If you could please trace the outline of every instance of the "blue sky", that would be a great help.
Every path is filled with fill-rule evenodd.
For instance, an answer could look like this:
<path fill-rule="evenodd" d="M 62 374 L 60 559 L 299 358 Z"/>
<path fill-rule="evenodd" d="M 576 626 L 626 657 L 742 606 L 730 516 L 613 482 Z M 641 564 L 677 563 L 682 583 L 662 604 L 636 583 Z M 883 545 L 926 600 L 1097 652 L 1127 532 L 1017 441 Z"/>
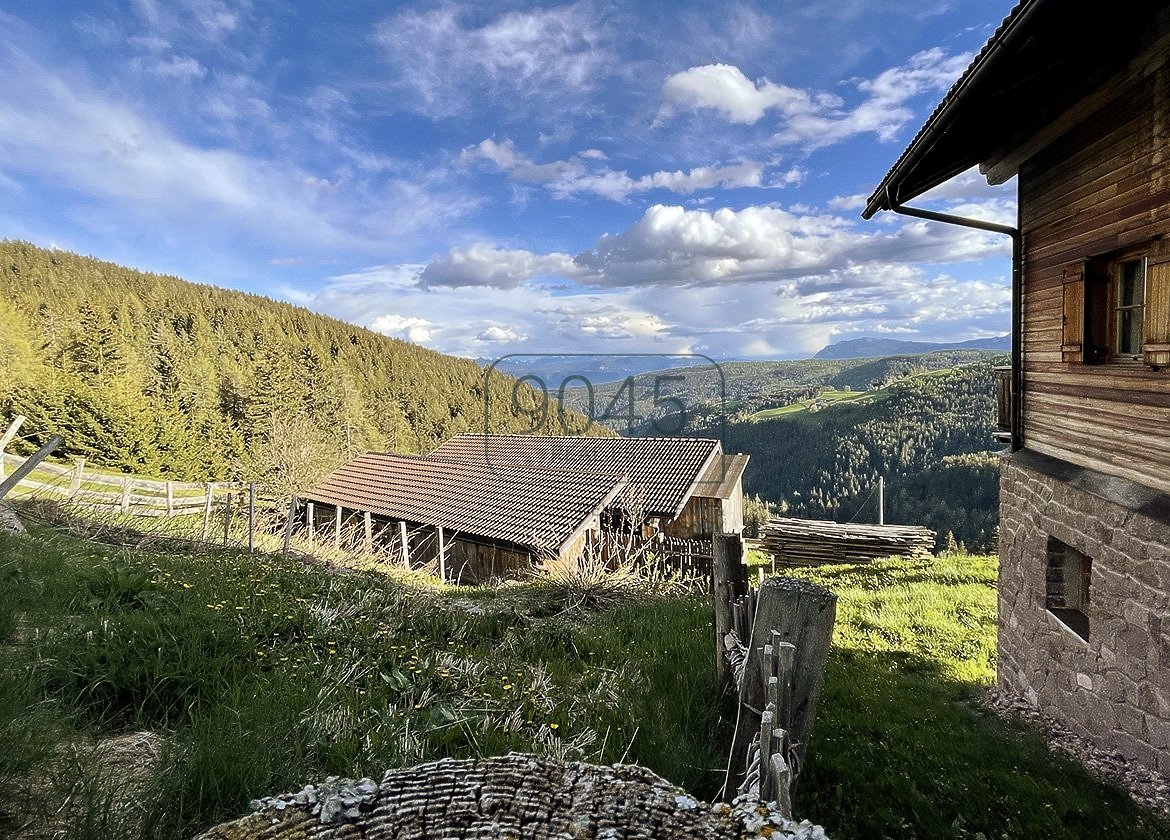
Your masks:
<path fill-rule="evenodd" d="M 719 359 L 805 356 L 830 342 L 869 334 L 920 340 L 958 340 L 1006 333 L 1009 317 L 1007 238 L 892 216 L 862 222 L 860 204 L 1012 5 L 1008 0 L 810 0 L 745 3 L 310 3 L 293 0 L 147 0 L 35 3 L 0 3 L 0 235 L 289 301 L 447 352 L 483 358 L 535 352 L 700 352 Z M 1014 184 L 991 188 L 972 172 L 938 189 L 924 204 L 997 221 L 1014 221 Z"/>

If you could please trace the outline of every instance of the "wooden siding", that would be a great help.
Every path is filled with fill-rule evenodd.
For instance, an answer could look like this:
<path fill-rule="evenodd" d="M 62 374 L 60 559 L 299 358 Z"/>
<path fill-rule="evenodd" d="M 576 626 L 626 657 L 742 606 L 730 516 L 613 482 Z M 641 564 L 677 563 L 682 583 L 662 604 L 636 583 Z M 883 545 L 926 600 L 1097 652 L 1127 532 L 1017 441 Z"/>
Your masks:
<path fill-rule="evenodd" d="M 1155 370 L 1145 365 L 1085 365 L 1071 346 L 1083 337 L 1065 323 L 1066 299 L 1075 313 L 1080 289 L 1066 287 L 1080 276 L 1069 268 L 1087 260 L 1170 237 L 1170 64 L 1164 62 L 1158 71 L 1127 89 L 1118 90 L 1112 102 L 1021 166 L 1019 177 L 1020 220 L 1024 238 L 1023 344 L 1025 447 L 1170 493 L 1170 369 Z"/>
<path fill-rule="evenodd" d="M 662 529 L 666 536 L 687 539 L 705 538 L 710 539 L 712 535 L 722 531 L 722 503 L 720 499 L 692 496 L 678 517 L 667 522 Z"/>

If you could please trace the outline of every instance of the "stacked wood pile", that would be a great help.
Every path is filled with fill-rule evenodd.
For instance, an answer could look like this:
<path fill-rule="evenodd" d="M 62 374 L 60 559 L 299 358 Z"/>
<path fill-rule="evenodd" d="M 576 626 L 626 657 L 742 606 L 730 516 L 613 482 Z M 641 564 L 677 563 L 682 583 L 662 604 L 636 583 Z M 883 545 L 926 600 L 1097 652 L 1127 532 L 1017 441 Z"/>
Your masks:
<path fill-rule="evenodd" d="M 935 546 L 935 531 L 920 526 L 842 524 L 826 521 L 774 518 L 763 528 L 760 541 L 761 549 L 773 555 L 773 565 L 787 565 L 792 566 L 837 563 L 863 562 L 890 556 L 912 557 L 928 555 Z"/>
<path fill-rule="evenodd" d="M 500 838 L 605 840 L 763 838 L 774 840 L 819 840 L 825 836 L 822 828 L 807 822 L 795 823 L 753 796 L 742 797 L 732 804 L 705 804 L 646 769 L 628 765 L 600 766 L 512 754 L 503 757 L 473 760 L 449 759 L 387 772 L 381 781 L 331 778 L 296 793 L 253 801 L 254 814 L 209 830 L 196 840 L 337 840 L 360 837 L 417 840 L 428 838 Z"/>

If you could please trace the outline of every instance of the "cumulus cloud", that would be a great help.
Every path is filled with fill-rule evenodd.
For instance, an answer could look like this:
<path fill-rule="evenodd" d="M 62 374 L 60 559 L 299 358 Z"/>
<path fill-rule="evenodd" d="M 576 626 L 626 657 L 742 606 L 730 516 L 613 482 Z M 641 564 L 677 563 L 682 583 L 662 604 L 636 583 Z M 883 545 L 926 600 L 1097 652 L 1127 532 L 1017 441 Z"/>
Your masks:
<path fill-rule="evenodd" d="M 514 289 L 539 276 L 555 275 L 593 288 L 616 288 L 637 286 L 681 287 L 804 279 L 835 289 L 872 265 L 909 263 L 957 263 L 1007 254 L 1008 244 L 1003 237 L 973 230 L 912 220 L 892 229 L 859 226 L 857 219 L 812 211 L 801 213 L 770 206 L 709 210 L 672 205 L 653 205 L 627 230 L 601 236 L 595 245 L 571 258 L 562 252 L 542 255 L 525 250 L 503 250 L 484 243 L 454 250 L 426 267 L 420 277 L 420 286 L 479 286 Z M 990 215 L 985 206 L 981 217 Z"/>
<path fill-rule="evenodd" d="M 714 110 L 732 123 L 755 124 L 771 109 L 786 114 L 832 109 L 841 105 L 840 98 L 827 94 L 813 94 L 808 91 L 779 84 L 763 79 L 753 82 L 737 67 L 725 63 L 693 67 L 669 76 L 663 84 L 662 93 L 665 104 L 660 117 L 666 117 L 676 110 Z"/>
<path fill-rule="evenodd" d="M 426 319 L 396 314 L 385 314 L 375 318 L 369 325 L 371 329 L 389 336 L 405 339 L 414 343 L 425 344 L 431 341 L 436 329 L 436 324 Z"/>
<path fill-rule="evenodd" d="M 421 288 L 474 286 L 500 288 L 511 288 L 519 286 L 539 276 L 553 274 L 570 278 L 578 273 L 569 255 L 558 253 L 537 255 L 525 250 L 504 250 L 481 242 L 465 248 L 453 248 L 447 255 L 428 264 L 418 277 Z"/>
<path fill-rule="evenodd" d="M 600 78 L 610 75 L 618 64 L 597 17 L 584 2 L 551 8 L 509 12 L 482 23 L 471 20 L 470 9 L 449 5 L 423 12 L 408 8 L 379 24 L 373 36 L 391 66 L 394 86 L 411 95 L 415 109 L 435 117 L 455 115 L 471 97 L 484 96 L 494 99 L 508 96 L 511 108 L 524 101 L 550 101 L 572 92 L 592 89 Z"/>
<path fill-rule="evenodd" d="M 481 342 L 488 343 L 494 343 L 515 342 L 524 340 L 527 336 L 512 329 L 498 325 L 492 325 L 478 333 L 476 339 Z"/>
<path fill-rule="evenodd" d="M 924 93 L 945 91 L 971 60 L 969 54 L 950 55 L 937 47 L 914 54 L 904 65 L 888 69 L 874 78 L 855 81 L 863 100 L 850 108 L 840 96 L 775 83 L 767 79 L 751 80 L 737 67 L 725 64 L 699 65 L 669 76 L 662 86 L 662 106 L 657 117 L 660 122 L 684 111 L 714 111 L 732 123 L 753 125 L 772 115 L 779 125 L 773 139 L 777 143 L 812 149 L 830 145 L 860 134 L 872 133 L 885 142 L 894 138 L 899 130 L 915 116 L 907 101 Z"/>

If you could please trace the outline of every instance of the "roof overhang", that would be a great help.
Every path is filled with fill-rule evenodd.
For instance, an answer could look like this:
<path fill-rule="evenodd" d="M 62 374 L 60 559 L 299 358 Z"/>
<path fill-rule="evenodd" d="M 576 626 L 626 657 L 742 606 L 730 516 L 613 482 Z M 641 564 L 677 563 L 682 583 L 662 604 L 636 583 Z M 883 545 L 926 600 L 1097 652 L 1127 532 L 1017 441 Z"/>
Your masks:
<path fill-rule="evenodd" d="M 1108 4 L 1078 0 L 1025 0 L 1017 5 L 968 67 L 869 198 L 862 215 L 867 220 L 880 210 L 891 210 L 978 164 L 991 183 L 1002 183 L 1014 175 L 1026 157 L 1020 150 L 1038 151 L 1044 146 L 1035 139 L 1047 135 L 1048 143 L 1099 108 L 1120 79 L 1140 76 L 1150 51 L 1164 43 L 1170 11 L 1160 0 L 1131 0 Z M 1093 92 L 1104 94 L 1094 108 Z"/>

